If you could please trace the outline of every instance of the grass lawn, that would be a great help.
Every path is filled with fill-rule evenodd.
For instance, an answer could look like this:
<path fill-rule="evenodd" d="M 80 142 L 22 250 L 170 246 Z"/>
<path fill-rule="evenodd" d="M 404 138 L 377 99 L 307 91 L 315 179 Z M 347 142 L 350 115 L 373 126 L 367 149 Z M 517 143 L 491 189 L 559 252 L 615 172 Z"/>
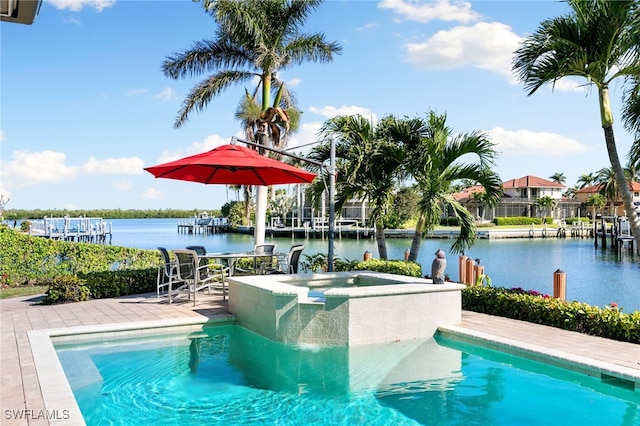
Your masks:
<path fill-rule="evenodd" d="M 0 288 L 0 299 L 34 295 L 44 294 L 47 290 L 49 286 L 26 286 L 22 287 L 16 287 Z"/>

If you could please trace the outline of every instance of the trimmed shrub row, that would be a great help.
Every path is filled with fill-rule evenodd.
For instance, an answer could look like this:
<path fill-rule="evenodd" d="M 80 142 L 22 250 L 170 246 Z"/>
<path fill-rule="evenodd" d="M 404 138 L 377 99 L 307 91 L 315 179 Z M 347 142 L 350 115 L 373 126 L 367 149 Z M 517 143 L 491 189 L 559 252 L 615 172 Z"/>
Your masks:
<path fill-rule="evenodd" d="M 0 227 L 0 285 L 12 287 L 26 285 L 51 285 L 56 277 L 103 271 L 114 271 L 118 270 L 155 268 L 162 262 L 158 250 L 144 250 L 115 246 L 109 246 L 97 244 L 51 240 L 41 237 L 36 237 L 20 233 L 7 227 Z"/>
<path fill-rule="evenodd" d="M 530 226 L 531 224 L 536 225 L 540 225 L 546 223 L 550 225 L 553 224 L 553 219 L 550 217 L 543 218 L 537 217 L 528 217 L 497 217 L 493 219 L 493 223 L 498 226 L 502 226 L 525 225 Z"/>
<path fill-rule="evenodd" d="M 596 336 L 633 343 L 640 344 L 640 312 L 636 311 L 630 314 L 623 313 L 615 303 L 603 309 L 579 302 L 569 302 L 543 295 L 535 291 L 525 291 L 519 288 L 511 289 L 497 287 L 471 286 L 462 291 L 462 309 L 536 323 Z"/>
<path fill-rule="evenodd" d="M 83 301 L 91 299 L 110 298 L 152 292 L 156 290 L 157 268 L 149 268 L 145 269 L 130 269 L 111 271 L 103 271 L 60 276 L 55 278 L 50 284 L 43 302 L 45 304 L 57 304 Z"/>

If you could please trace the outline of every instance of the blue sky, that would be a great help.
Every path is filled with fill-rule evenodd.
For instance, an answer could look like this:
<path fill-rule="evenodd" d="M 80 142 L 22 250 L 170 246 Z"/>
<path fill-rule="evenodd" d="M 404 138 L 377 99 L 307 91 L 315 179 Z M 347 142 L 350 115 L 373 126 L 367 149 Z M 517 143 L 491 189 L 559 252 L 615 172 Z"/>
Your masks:
<path fill-rule="evenodd" d="M 241 130 L 233 115 L 245 86 L 233 87 L 209 104 L 205 111 L 192 114 L 186 125 L 174 130 L 173 123 L 185 96 L 204 76 L 175 81 L 164 77 L 160 65 L 167 56 L 190 47 L 196 41 L 214 38 L 214 22 L 198 2 L 188 0 L 44 0 L 35 22 L 31 26 L 3 22 L 0 27 L 1 92 L 0 133 L 2 176 L 0 188 L 9 209 L 89 209 L 94 208 L 153 209 L 157 208 L 216 209 L 236 197 L 223 186 L 199 184 L 154 178 L 142 168 L 208 150 L 227 142 Z M 566 4 L 553 1 L 384 1 L 326 1 L 308 19 L 304 32 L 322 31 L 328 40 L 340 42 L 344 52 L 328 65 L 312 63 L 290 69 L 278 75 L 294 89 L 303 116 L 300 131 L 290 140 L 290 147 L 314 142 L 319 125 L 334 115 L 359 113 L 374 119 L 390 114 L 413 117 L 423 116 L 430 110 L 446 114 L 455 134 L 480 130 L 488 133 L 500 154 L 495 167 L 503 181 L 532 174 L 546 179 L 556 172 L 565 173 L 567 186 L 573 186 L 579 176 L 609 166 L 599 116 L 597 90 L 582 86 L 586 81 L 562 79 L 553 90 L 546 86 L 529 98 L 510 72 L 512 53 L 525 36 L 536 30 L 543 20 L 565 14 Z M 620 160 L 624 163 L 633 138 L 620 123 L 622 87 L 614 86 L 611 91 Z"/>

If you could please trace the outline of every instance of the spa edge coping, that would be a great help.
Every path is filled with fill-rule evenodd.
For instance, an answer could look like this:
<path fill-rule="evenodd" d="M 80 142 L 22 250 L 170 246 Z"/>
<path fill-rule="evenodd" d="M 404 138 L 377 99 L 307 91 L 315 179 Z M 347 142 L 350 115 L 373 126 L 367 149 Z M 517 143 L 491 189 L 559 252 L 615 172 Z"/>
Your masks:
<path fill-rule="evenodd" d="M 351 279 L 355 280 L 362 279 L 368 282 L 365 286 L 337 287 L 324 291 L 325 297 L 342 297 L 355 298 L 394 295 L 460 291 L 466 287 L 462 284 L 449 282 L 441 284 L 435 284 L 429 279 L 420 278 L 368 271 L 360 271 L 358 272 L 339 272 L 316 274 L 281 274 L 235 277 L 230 277 L 228 282 L 243 285 L 247 285 L 279 295 L 298 296 L 306 296 L 309 290 L 313 289 L 313 286 L 303 285 L 295 285 L 311 282 L 325 282 L 329 284 L 334 281 L 343 282 Z"/>

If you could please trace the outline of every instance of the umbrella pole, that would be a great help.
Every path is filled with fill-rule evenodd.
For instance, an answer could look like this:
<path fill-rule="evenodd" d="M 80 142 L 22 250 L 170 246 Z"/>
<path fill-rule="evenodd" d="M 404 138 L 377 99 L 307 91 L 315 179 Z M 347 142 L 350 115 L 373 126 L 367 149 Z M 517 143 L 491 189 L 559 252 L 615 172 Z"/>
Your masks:
<path fill-rule="evenodd" d="M 328 248 L 328 272 L 333 272 L 334 268 L 334 248 L 335 226 L 335 164 L 336 158 L 335 147 L 335 143 L 334 139 L 331 139 L 330 148 L 330 163 L 329 178 L 330 182 L 329 187 L 329 225 Z"/>
<path fill-rule="evenodd" d="M 266 231 L 265 222 L 266 224 L 266 210 L 268 194 L 268 187 L 260 185 L 261 186 L 257 186 L 256 197 L 256 212 L 254 234 L 255 241 L 255 245 L 259 245 L 264 244 Z"/>

